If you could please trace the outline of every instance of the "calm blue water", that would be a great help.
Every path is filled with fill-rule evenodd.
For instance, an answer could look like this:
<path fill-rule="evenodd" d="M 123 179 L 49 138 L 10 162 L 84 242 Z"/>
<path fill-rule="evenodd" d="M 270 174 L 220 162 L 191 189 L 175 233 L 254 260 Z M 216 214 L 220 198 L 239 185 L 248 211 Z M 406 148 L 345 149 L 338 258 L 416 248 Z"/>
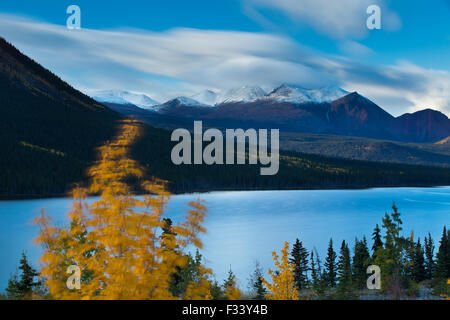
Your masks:
<path fill-rule="evenodd" d="M 309 250 L 316 247 L 323 261 L 329 239 L 333 237 L 336 252 L 344 239 L 352 243 L 355 237 L 370 237 L 375 224 L 381 224 L 381 218 L 390 208 L 394 200 L 401 211 L 404 224 L 404 232 L 408 235 L 412 231 L 422 239 L 430 231 L 436 243 L 440 238 L 443 226 L 450 223 L 450 187 L 439 188 L 394 188 L 359 190 L 277 191 L 221 192 L 173 196 L 168 206 L 167 216 L 178 222 L 183 216 L 188 202 L 200 198 L 207 201 L 208 213 L 205 224 L 208 230 L 207 234 L 203 236 L 204 246 L 203 253 L 206 265 L 213 269 L 219 282 L 225 278 L 230 266 L 238 276 L 242 289 L 247 288 L 247 279 L 253 268 L 255 259 L 259 261 L 265 270 L 272 266 L 271 251 L 275 250 L 279 251 L 286 240 L 292 243 L 298 236 Z M 17 267 L 21 252 L 25 250 L 31 258 L 34 265 L 38 265 L 40 250 L 32 241 L 37 234 L 37 229 L 32 222 L 33 218 L 39 214 L 42 208 L 59 223 L 64 223 L 71 204 L 71 199 L 53 199 L 9 201 L 0 201 L 0 291 L 4 290 L 8 279 Z"/>

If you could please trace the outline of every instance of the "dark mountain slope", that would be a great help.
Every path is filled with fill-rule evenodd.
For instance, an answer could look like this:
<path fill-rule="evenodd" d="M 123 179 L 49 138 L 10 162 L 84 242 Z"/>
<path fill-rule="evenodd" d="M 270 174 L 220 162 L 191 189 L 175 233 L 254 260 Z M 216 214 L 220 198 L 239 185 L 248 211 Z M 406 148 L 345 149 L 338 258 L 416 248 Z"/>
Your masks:
<path fill-rule="evenodd" d="M 331 126 L 330 133 L 336 133 L 350 136 L 369 137 L 377 139 L 382 138 L 389 138 L 392 136 L 389 130 L 394 124 L 395 118 L 374 103 L 355 92 L 354 92 L 331 103 L 327 116 L 329 122 Z"/>
<path fill-rule="evenodd" d="M 0 38 L 0 141 L 2 148 L 0 179 L 0 194 L 28 194 L 62 192 L 66 190 L 68 181 L 74 182 L 81 177 L 87 162 L 94 160 L 93 149 L 115 133 L 115 123 L 121 116 L 74 89 L 53 74 L 22 54 L 4 40 Z"/>
<path fill-rule="evenodd" d="M 401 138 L 411 141 L 422 142 L 438 141 L 450 136 L 450 119 L 441 112 L 430 109 L 419 111 L 412 114 L 408 113 L 401 116 L 396 119 L 396 127 Z"/>

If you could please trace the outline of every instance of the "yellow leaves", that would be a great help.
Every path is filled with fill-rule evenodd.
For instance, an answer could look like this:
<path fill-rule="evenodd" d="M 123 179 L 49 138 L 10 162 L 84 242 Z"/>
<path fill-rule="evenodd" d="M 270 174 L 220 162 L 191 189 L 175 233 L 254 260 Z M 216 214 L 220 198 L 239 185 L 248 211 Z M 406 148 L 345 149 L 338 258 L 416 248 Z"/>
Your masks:
<path fill-rule="evenodd" d="M 446 299 L 444 300 L 450 300 L 450 296 L 448 295 L 443 294 L 442 297 Z M 449 287 L 450 283 L 450 277 L 447 281 L 447 284 Z"/>
<path fill-rule="evenodd" d="M 269 300 L 298 300 L 298 292 L 295 285 L 294 274 L 294 266 L 289 260 L 289 243 L 286 241 L 281 252 L 281 261 L 278 255 L 274 251 L 272 254 L 275 266 L 276 266 L 276 271 L 269 270 L 268 272 L 272 280 L 272 283 L 270 283 L 263 278 L 261 279 L 269 292 L 266 297 Z"/>
<path fill-rule="evenodd" d="M 156 178 L 142 183 L 142 188 L 149 193 L 142 200 L 131 195 L 131 189 L 127 184 L 127 179 L 131 177 L 139 179 L 144 176 L 144 171 L 137 162 L 128 157 L 130 147 L 139 135 L 140 127 L 138 122 L 128 119 L 122 123 L 118 137 L 99 148 L 99 160 L 88 172 L 91 178 L 91 183 L 88 189 L 77 188 L 73 190 L 73 203 L 69 216 L 71 223 L 63 228 L 53 227 L 49 218 L 42 214 L 35 221 L 40 227 L 40 233 L 36 241 L 44 246 L 45 251 L 41 258 L 43 275 L 52 296 L 57 299 L 174 299 L 169 290 L 170 277 L 177 269 L 186 265 L 187 260 L 183 252 L 190 243 L 199 248 L 203 245 L 197 236 L 207 231 L 202 225 L 207 209 L 200 200 L 190 203 L 185 222 L 172 227 L 172 233 L 162 233 L 164 225 L 163 216 L 170 194 L 166 189 L 166 182 Z M 195 283 L 190 284 L 187 296 L 194 299 L 206 299 L 210 297 L 210 285 L 206 278 L 210 271 L 201 266 L 201 275 Z M 69 290 L 66 285 L 67 277 L 66 270 L 69 265 L 76 265 L 82 270 L 81 290 Z M 88 206 L 85 202 L 88 193 L 100 194 L 100 199 Z"/>
<path fill-rule="evenodd" d="M 238 300 L 240 299 L 242 294 L 240 290 L 236 287 L 232 286 L 228 286 L 226 289 L 225 293 L 228 300 Z"/>
<path fill-rule="evenodd" d="M 197 281 L 192 281 L 187 285 L 185 296 L 182 298 L 185 300 L 212 300 L 211 291 L 211 284 L 208 280 L 208 276 L 212 274 L 211 270 L 204 267 L 205 266 L 199 265 L 199 272 Z"/>

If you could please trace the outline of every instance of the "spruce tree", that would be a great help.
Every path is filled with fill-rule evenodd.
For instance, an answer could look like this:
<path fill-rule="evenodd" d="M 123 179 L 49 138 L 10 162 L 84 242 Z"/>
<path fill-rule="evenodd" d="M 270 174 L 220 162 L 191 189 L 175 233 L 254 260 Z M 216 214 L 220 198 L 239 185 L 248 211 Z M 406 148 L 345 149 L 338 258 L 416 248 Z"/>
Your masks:
<path fill-rule="evenodd" d="M 13 300 L 32 299 L 33 297 L 34 290 L 38 288 L 41 284 L 36 278 L 40 275 L 29 263 L 27 257 L 23 251 L 19 266 L 20 274 L 20 280 L 17 274 L 12 277 L 8 282 L 8 287 L 6 288 L 7 298 Z"/>
<path fill-rule="evenodd" d="M 327 256 L 324 263 L 324 284 L 328 287 L 335 287 L 336 285 L 336 275 L 337 277 L 336 270 L 337 266 L 336 265 L 336 253 L 333 248 L 333 243 L 332 239 L 330 239 L 328 248 L 327 252 Z"/>
<path fill-rule="evenodd" d="M 365 288 L 366 284 L 367 276 L 367 268 L 370 263 L 370 254 L 368 249 L 367 242 L 365 237 L 361 241 L 356 238 L 355 243 L 353 260 L 352 269 L 354 282 L 356 289 L 361 289 Z"/>
<path fill-rule="evenodd" d="M 440 242 L 440 244 L 437 255 L 436 270 L 436 277 L 440 279 L 445 279 L 450 277 L 449 262 L 450 258 L 449 247 L 449 242 L 450 242 L 448 233 L 446 227 L 447 226 L 444 226 L 443 233 Z"/>
<path fill-rule="evenodd" d="M 256 261 L 255 264 L 255 269 L 250 277 L 249 282 L 249 288 L 251 292 L 253 295 L 253 299 L 258 300 L 265 300 L 266 294 L 267 296 L 267 291 L 263 284 L 263 271 L 258 261 Z"/>
<path fill-rule="evenodd" d="M 303 247 L 302 242 L 297 239 L 293 246 L 291 254 L 292 258 L 291 257 L 290 261 L 294 266 L 294 271 L 295 285 L 299 291 L 303 289 L 307 286 L 308 278 L 307 279 L 308 265 L 308 254 L 307 250 Z"/>
<path fill-rule="evenodd" d="M 419 282 L 424 281 L 426 276 L 425 273 L 425 267 L 424 252 L 420 242 L 420 237 L 417 242 L 414 246 L 413 265 L 412 272 L 412 276 L 414 280 L 414 281 Z"/>
<path fill-rule="evenodd" d="M 377 224 L 372 234 L 372 238 L 373 242 L 372 249 L 373 255 L 375 254 L 378 249 L 383 247 L 383 244 L 381 235 L 381 231 L 378 224 Z"/>
<path fill-rule="evenodd" d="M 434 251 L 435 247 L 430 233 L 429 233 L 427 238 L 426 236 L 424 241 L 425 261 L 425 279 L 429 280 L 433 278 L 434 274 L 435 266 L 434 255 Z"/>
<path fill-rule="evenodd" d="M 352 274 L 351 265 L 350 252 L 349 248 L 347 244 L 344 239 L 341 246 L 340 253 L 337 266 L 338 282 L 338 290 L 343 294 L 347 295 L 351 287 L 352 281 Z"/>
<path fill-rule="evenodd" d="M 314 251 L 311 251 L 310 257 L 311 269 L 311 282 L 313 290 L 319 290 L 320 278 L 320 273 L 317 266 L 316 267 L 316 263 L 314 255 Z"/>

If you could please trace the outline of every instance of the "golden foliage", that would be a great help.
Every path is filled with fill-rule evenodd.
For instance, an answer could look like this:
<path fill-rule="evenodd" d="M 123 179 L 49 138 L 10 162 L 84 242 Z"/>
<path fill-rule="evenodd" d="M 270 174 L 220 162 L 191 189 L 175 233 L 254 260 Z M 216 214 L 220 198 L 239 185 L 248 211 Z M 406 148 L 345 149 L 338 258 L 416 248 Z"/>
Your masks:
<path fill-rule="evenodd" d="M 237 287 L 236 278 L 230 268 L 229 275 L 229 276 L 224 285 L 225 289 L 225 295 L 228 300 L 238 300 L 240 299 L 242 294 L 239 288 Z"/>
<path fill-rule="evenodd" d="M 450 300 L 450 296 L 445 294 L 444 294 L 441 296 L 447 300 Z M 447 279 L 447 285 L 450 286 L 450 279 Z"/>
<path fill-rule="evenodd" d="M 73 204 L 69 216 L 71 224 L 62 228 L 53 227 L 49 218 L 42 214 L 35 221 L 40 227 L 40 233 L 35 241 L 44 246 L 44 253 L 41 258 L 42 272 L 52 297 L 56 299 L 174 299 L 169 290 L 169 282 L 177 267 L 183 267 L 187 262 L 184 251 L 190 244 L 200 249 L 202 244 L 197 235 L 206 232 L 202 224 L 207 209 L 200 200 L 190 203 L 185 222 L 173 227 L 173 233 L 163 233 L 161 229 L 164 225 L 163 216 L 170 194 L 166 189 L 166 181 L 155 179 L 143 182 L 142 186 L 149 194 L 141 198 L 134 197 L 127 181 L 131 178 L 142 180 L 144 171 L 137 162 L 128 157 L 130 147 L 140 134 L 140 126 L 138 122 L 126 119 L 121 126 L 119 135 L 112 141 L 99 148 L 99 161 L 88 171 L 92 183 L 88 189 L 76 188 L 73 192 Z M 190 299 L 206 299 L 210 298 L 206 276 L 210 271 L 203 268 L 204 277 L 190 287 L 187 294 Z M 77 265 L 82 271 L 81 289 L 77 290 L 68 290 L 66 283 L 68 276 L 65 271 L 69 265 Z M 85 201 L 88 194 L 97 194 L 101 198 L 90 205 Z"/>
<path fill-rule="evenodd" d="M 265 296 L 267 300 L 299 300 L 298 293 L 297 289 L 295 285 L 294 274 L 294 266 L 289 260 L 289 243 L 285 242 L 283 249 L 281 251 L 281 261 L 279 261 L 279 257 L 275 251 L 272 254 L 275 266 L 276 266 L 276 271 L 269 270 L 268 272 L 272 280 L 272 284 L 262 278 L 263 283 L 266 287 L 269 293 Z"/>

